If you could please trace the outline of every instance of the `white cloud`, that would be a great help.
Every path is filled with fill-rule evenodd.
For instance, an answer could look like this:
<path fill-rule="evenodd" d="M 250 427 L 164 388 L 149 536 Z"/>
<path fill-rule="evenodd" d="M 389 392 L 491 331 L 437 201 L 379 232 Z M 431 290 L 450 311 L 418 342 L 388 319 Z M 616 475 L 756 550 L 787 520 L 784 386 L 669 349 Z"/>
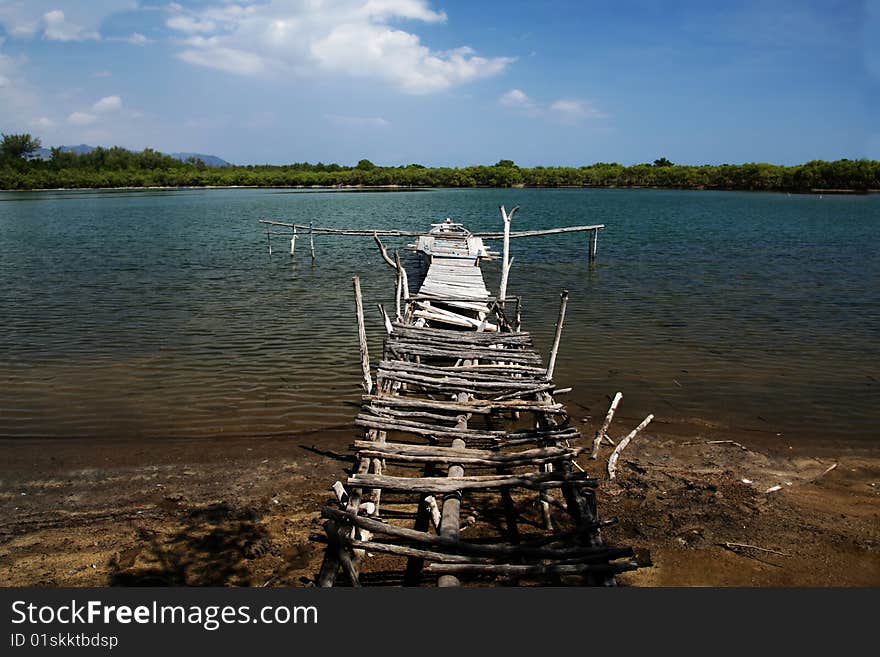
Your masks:
<path fill-rule="evenodd" d="M 49 130 L 55 127 L 56 125 L 55 121 L 45 116 L 41 116 L 31 120 L 29 123 L 31 126 L 38 129 Z"/>
<path fill-rule="evenodd" d="M 138 32 L 134 32 L 127 36 L 116 36 L 106 37 L 106 41 L 123 42 L 139 46 L 154 42 L 154 40 L 148 38 L 144 35 Z"/>
<path fill-rule="evenodd" d="M 186 36 L 179 57 L 189 63 L 244 75 L 272 73 L 283 75 L 333 74 L 384 82 L 407 93 L 422 94 L 432 93 L 474 80 L 498 74 L 514 60 L 507 57 L 482 57 L 466 46 L 446 51 L 436 51 L 423 44 L 417 35 L 398 26 L 402 20 L 438 23 L 446 21 L 445 13 L 431 9 L 427 0 L 329 0 L 325 2 L 305 2 L 289 0 L 270 0 L 256 5 L 223 4 L 194 9 L 171 4 L 166 26 Z"/>
<path fill-rule="evenodd" d="M 67 122 L 72 125 L 79 126 L 84 126 L 92 124 L 97 120 L 97 116 L 86 112 L 76 111 L 70 114 L 67 118 Z"/>
<path fill-rule="evenodd" d="M 112 75 L 111 71 L 107 70 L 100 70 L 92 73 L 90 77 L 97 78 L 104 78 L 111 77 Z"/>
<path fill-rule="evenodd" d="M 187 33 L 210 33 L 216 30 L 217 26 L 213 21 L 196 17 L 185 15 L 176 15 L 167 20 L 166 25 L 175 30 Z"/>
<path fill-rule="evenodd" d="M 222 46 L 220 40 L 216 38 L 193 37 L 187 40 L 187 44 L 193 47 L 178 54 L 181 59 L 192 64 L 244 75 L 254 74 L 263 72 L 265 68 L 265 61 L 259 55 L 243 50 Z"/>
<path fill-rule="evenodd" d="M 137 32 L 133 32 L 126 40 L 130 43 L 137 45 L 143 45 L 152 41 L 142 34 Z"/>
<path fill-rule="evenodd" d="M 48 40 L 67 41 L 80 41 L 100 38 L 99 29 L 106 18 L 118 12 L 138 9 L 137 0 L 0 0 L 0 24 L 12 38 L 30 38 L 38 35 Z"/>
<path fill-rule="evenodd" d="M 606 118 L 606 114 L 602 112 L 591 102 L 577 99 L 559 99 L 552 102 L 546 108 L 537 102 L 520 89 L 514 88 L 499 97 L 498 102 L 503 106 L 528 113 L 533 116 L 544 115 L 568 123 L 572 123 L 581 120 Z"/>
<path fill-rule="evenodd" d="M 44 30 L 43 35 L 46 39 L 66 42 L 67 41 L 77 41 L 93 39 L 100 39 L 99 34 L 95 31 L 88 30 L 67 20 L 63 11 L 59 9 L 55 9 L 44 14 L 43 19 Z"/>
<path fill-rule="evenodd" d="M 526 110 L 537 110 L 537 104 L 526 94 L 520 89 L 514 88 L 502 95 L 499 99 L 499 103 L 507 107 Z"/>
<path fill-rule="evenodd" d="M 591 102 L 573 99 L 559 99 L 551 104 L 549 109 L 559 118 L 566 121 L 575 121 L 583 119 L 597 119 L 604 118 L 607 116 L 595 107 Z"/>
<path fill-rule="evenodd" d="M 384 128 L 390 126 L 390 122 L 381 117 L 365 117 L 355 116 L 333 115 L 325 115 L 325 118 L 332 123 L 340 126 L 358 128 Z"/>
<path fill-rule="evenodd" d="M 92 109 L 96 112 L 102 113 L 116 111 L 122 108 L 122 99 L 118 96 L 114 95 L 102 98 L 93 104 Z"/>

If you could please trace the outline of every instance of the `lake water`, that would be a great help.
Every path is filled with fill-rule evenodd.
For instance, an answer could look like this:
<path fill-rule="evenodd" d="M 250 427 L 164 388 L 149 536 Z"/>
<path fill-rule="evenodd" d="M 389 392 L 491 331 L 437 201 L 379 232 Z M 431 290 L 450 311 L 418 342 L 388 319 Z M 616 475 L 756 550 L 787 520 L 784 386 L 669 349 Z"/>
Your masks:
<path fill-rule="evenodd" d="M 425 229 L 430 222 L 452 217 L 474 230 L 501 230 L 498 204 L 521 205 L 513 230 L 604 222 L 597 266 L 588 268 L 584 234 L 514 240 L 510 293 L 524 296 L 523 323 L 546 355 L 563 287 L 571 296 L 556 377 L 559 386 L 575 386 L 566 401 L 575 418 L 604 414 L 608 395 L 623 390 L 622 418 L 638 418 L 653 411 L 659 419 L 795 435 L 874 439 L 880 398 L 880 198 L 649 190 L 435 190 L 395 193 L 233 189 L 217 190 L 0 193 L 0 437 L 119 437 L 140 438 L 277 435 L 353 422 L 360 373 L 350 276 L 362 275 L 372 356 L 379 357 L 382 334 L 376 302 L 393 307 L 393 276 L 369 238 L 318 236 L 313 265 L 304 239 L 293 262 L 287 239 L 273 238 L 274 254 L 270 259 L 260 217 L 335 227 Z M 489 289 L 498 289 L 498 262 L 483 265 Z M 416 255 L 403 251 L 412 280 L 421 271 Z M 408 239 L 388 240 L 387 245 L 402 248 Z"/>

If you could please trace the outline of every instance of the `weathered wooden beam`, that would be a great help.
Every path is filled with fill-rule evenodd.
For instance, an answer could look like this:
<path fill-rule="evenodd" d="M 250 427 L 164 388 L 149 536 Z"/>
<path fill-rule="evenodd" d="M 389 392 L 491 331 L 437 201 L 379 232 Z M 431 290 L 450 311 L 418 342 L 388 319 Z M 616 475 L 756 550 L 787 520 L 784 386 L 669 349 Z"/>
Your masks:
<path fill-rule="evenodd" d="M 352 280 L 355 294 L 356 311 L 358 331 L 359 346 L 361 358 L 361 364 L 363 379 L 363 387 L 366 394 L 371 394 L 373 386 L 370 370 L 370 364 L 367 340 L 365 328 L 364 315 L 359 276 L 355 275 Z"/>
<path fill-rule="evenodd" d="M 547 369 L 546 379 L 552 379 L 557 358 L 566 311 L 568 300 L 568 290 L 563 290 L 561 294 L 560 306 L 558 318 L 555 329 L 555 333 Z"/>
<path fill-rule="evenodd" d="M 623 397 L 622 392 L 617 392 L 612 401 L 605 418 L 601 426 L 596 432 L 593 443 L 593 448 L 589 459 L 595 460 L 598 456 L 599 449 L 602 441 L 606 436 L 617 407 Z"/>
<path fill-rule="evenodd" d="M 385 490 L 430 493 L 452 493 L 463 490 L 486 490 L 495 488 L 516 487 L 538 490 L 557 488 L 566 483 L 594 489 L 598 484 L 598 480 L 583 473 L 571 473 L 551 472 L 547 473 L 451 477 L 444 478 L 432 477 L 423 477 L 419 478 L 364 474 L 356 474 L 348 479 L 348 485 L 369 488 L 381 488 Z"/>
<path fill-rule="evenodd" d="M 608 465 L 608 474 L 610 480 L 616 478 L 616 467 L 621 452 L 636 436 L 640 432 L 654 419 L 654 414 L 649 414 L 634 430 L 619 442 L 609 458 Z"/>

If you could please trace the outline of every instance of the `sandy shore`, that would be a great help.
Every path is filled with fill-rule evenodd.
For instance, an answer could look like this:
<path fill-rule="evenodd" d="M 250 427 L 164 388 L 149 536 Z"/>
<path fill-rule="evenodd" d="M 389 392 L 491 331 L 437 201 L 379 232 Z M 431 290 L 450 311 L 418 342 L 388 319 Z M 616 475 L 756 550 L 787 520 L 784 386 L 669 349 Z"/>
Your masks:
<path fill-rule="evenodd" d="M 354 434 L 350 426 L 274 439 L 172 440 L 154 441 L 6 440 L 0 470 L 0 584 L 8 586 L 183 585 L 219 585 L 280 586 L 309 584 L 320 565 L 321 548 L 307 540 L 310 532 L 319 530 L 318 509 L 328 498 L 328 488 L 350 465 L 348 447 Z M 604 481 L 599 490 L 599 509 L 604 517 L 620 516 L 620 524 L 604 532 L 608 542 L 649 549 L 655 565 L 620 578 L 625 585 L 880 586 L 880 448 L 868 441 L 857 443 L 784 442 L 772 434 L 723 432 L 692 425 L 655 424 L 625 451 L 616 481 Z M 603 470 L 608 448 L 599 462 L 581 458 L 587 470 Z M 593 426 L 582 424 L 583 435 L 592 435 Z"/>

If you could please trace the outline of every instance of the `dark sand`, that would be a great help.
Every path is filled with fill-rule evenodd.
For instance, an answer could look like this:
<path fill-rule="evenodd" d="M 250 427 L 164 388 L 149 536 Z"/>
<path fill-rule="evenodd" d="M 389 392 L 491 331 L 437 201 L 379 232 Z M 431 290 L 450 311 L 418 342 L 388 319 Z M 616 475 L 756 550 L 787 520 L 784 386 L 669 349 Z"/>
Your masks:
<path fill-rule="evenodd" d="M 329 498 L 328 488 L 350 465 L 349 445 L 356 434 L 350 426 L 274 439 L 171 440 L 157 441 L 3 440 L 0 467 L 0 584 L 7 586 L 194 585 L 288 586 L 309 584 L 319 568 L 322 547 L 309 541 L 310 532 L 320 531 L 319 509 Z M 795 444 L 773 434 L 731 432 L 698 425 L 670 425 L 656 422 L 624 451 L 616 481 L 605 481 L 604 465 L 611 448 L 604 448 L 601 461 L 580 460 L 588 470 L 603 472 L 598 505 L 603 517 L 620 516 L 621 524 L 604 531 L 607 542 L 649 549 L 655 566 L 621 576 L 621 584 L 637 586 L 880 586 L 880 448 L 870 441 L 842 444 L 800 439 Z M 617 418 L 613 434 L 624 432 L 640 418 Z M 707 440 L 735 440 L 749 449 L 730 444 L 708 445 Z M 755 548 L 724 547 L 725 542 L 747 544 Z M 589 437 L 595 428 L 585 423 L 580 429 Z M 839 466 L 823 476 L 818 476 L 835 462 Z M 765 494 L 775 484 L 783 489 Z"/>

